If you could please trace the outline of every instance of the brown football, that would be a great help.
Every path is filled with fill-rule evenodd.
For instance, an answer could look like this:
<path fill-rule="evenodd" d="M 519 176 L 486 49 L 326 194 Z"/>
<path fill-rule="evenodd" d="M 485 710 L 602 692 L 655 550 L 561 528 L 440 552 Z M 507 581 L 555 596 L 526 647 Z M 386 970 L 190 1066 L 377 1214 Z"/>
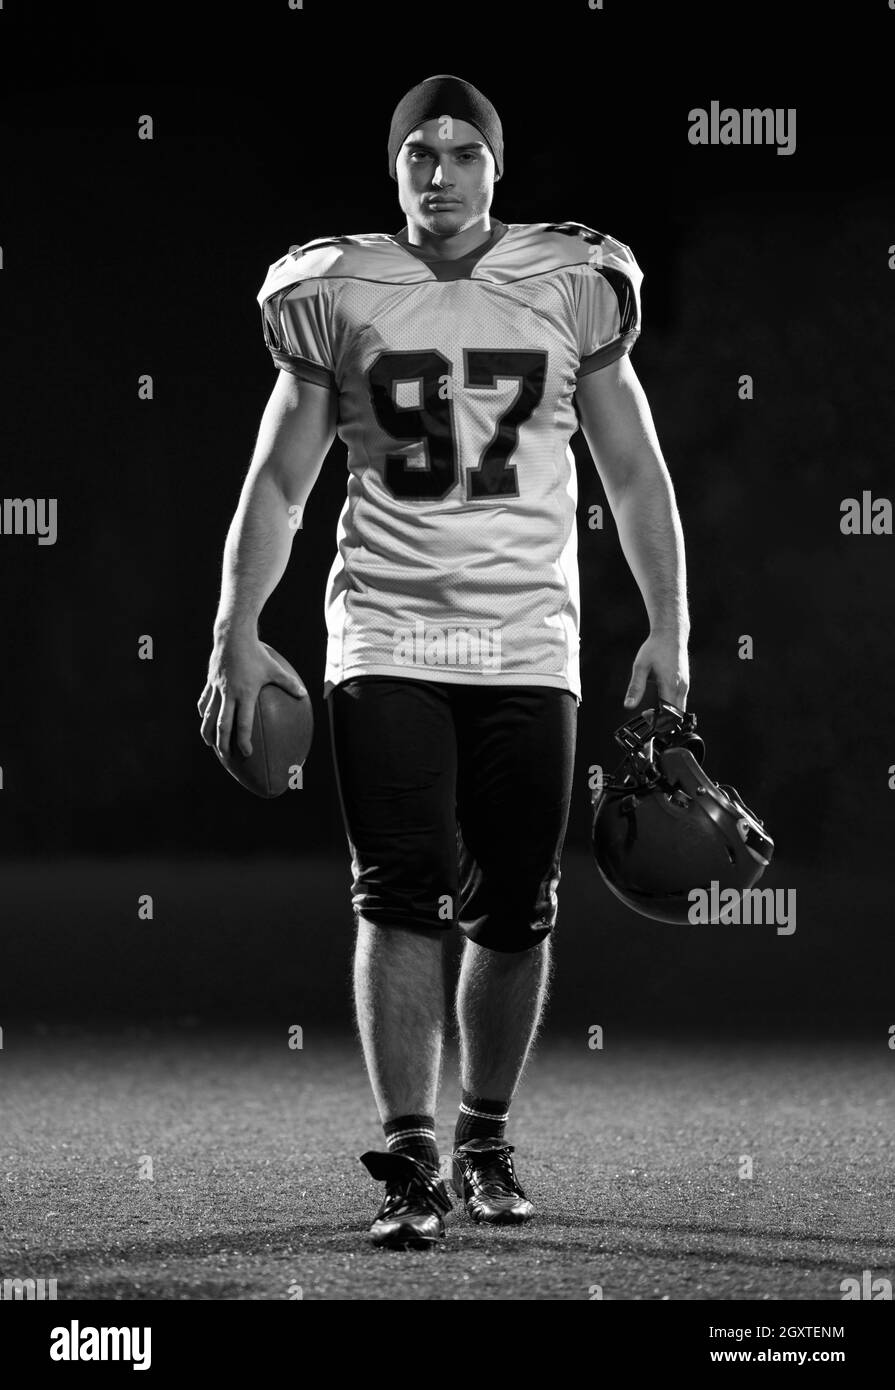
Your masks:
<path fill-rule="evenodd" d="M 313 714 L 310 697 L 298 698 L 273 683 L 262 687 L 256 704 L 252 732 L 252 754 L 245 758 L 234 748 L 224 760 L 224 766 L 239 783 L 257 796 L 268 799 L 280 796 L 288 789 L 291 779 L 307 759 L 313 736 Z M 265 643 L 266 650 L 281 665 L 294 676 L 301 678 L 292 666 L 281 654 Z"/>

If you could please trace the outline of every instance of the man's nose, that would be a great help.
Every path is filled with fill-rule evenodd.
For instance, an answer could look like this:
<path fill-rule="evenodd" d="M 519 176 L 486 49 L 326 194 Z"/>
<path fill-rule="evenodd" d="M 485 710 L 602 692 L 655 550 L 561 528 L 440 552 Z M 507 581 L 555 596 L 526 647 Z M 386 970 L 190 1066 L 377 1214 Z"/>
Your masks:
<path fill-rule="evenodd" d="M 443 162 L 439 164 L 433 175 L 432 181 L 434 186 L 444 188 L 452 186 L 451 175 L 449 170 Z"/>

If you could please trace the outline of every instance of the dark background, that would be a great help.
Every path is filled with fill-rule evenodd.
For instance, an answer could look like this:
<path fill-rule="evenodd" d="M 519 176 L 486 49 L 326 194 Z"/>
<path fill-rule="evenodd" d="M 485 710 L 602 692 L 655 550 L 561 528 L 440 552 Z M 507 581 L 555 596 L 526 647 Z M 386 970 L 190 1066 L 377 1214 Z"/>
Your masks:
<path fill-rule="evenodd" d="M 577 437 L 584 694 L 554 997 L 554 1025 L 577 1028 L 615 1009 L 620 1020 L 827 1026 L 887 1027 L 891 953 L 893 537 L 840 534 L 842 498 L 892 496 L 894 215 L 890 70 L 895 17 L 885 4 L 853 5 L 830 20 L 795 4 L 736 12 L 634 6 L 363 6 L 278 4 L 216 12 L 214 6 L 106 15 L 4 10 L 2 496 L 58 497 L 58 544 L 0 535 L 3 1011 L 33 1017 L 262 1016 L 300 1004 L 299 1016 L 346 1024 L 351 940 L 347 862 L 321 694 L 324 662 L 323 594 L 346 484 L 346 453 L 337 441 L 309 503 L 287 575 L 263 614 L 261 634 L 298 666 L 313 695 L 318 730 L 301 791 L 265 805 L 240 790 L 199 740 L 195 704 L 204 683 L 224 540 L 275 371 L 263 343 L 256 296 L 268 266 L 292 244 L 328 234 L 398 230 L 403 222 L 385 152 L 390 113 L 405 89 L 435 71 L 455 72 L 481 86 L 502 114 L 506 164 L 491 212 L 505 221 L 578 220 L 629 243 L 644 273 L 642 336 L 633 354 L 674 480 L 687 543 L 692 622 L 690 703 L 708 745 L 707 770 L 736 786 L 775 836 L 778 857 L 765 883 L 799 890 L 798 932 L 779 938 L 770 927 L 668 929 L 636 919 L 612 902 L 587 861 L 589 764 L 610 766 L 631 662 L 648 629 L 608 511 L 603 532 L 587 529 L 588 505 L 606 500 L 581 436 Z M 731 107 L 796 107 L 797 149 L 690 146 L 687 113 L 714 100 Z M 155 894 L 155 921 L 137 922 L 138 894 Z M 137 400 L 139 374 L 153 375 L 155 400 Z M 153 115 L 155 139 L 136 139 L 140 115 Z M 140 635 L 153 635 L 154 661 L 137 660 Z M 737 399 L 742 373 L 754 376 L 755 400 Z M 754 661 L 737 659 L 742 633 L 755 639 Z"/>

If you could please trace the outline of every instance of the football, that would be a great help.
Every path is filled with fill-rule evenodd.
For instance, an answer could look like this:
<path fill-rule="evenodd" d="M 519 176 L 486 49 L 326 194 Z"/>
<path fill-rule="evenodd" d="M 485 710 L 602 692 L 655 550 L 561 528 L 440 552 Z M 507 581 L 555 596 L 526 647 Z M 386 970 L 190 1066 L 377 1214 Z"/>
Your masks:
<path fill-rule="evenodd" d="M 295 775 L 307 759 L 313 736 L 313 714 L 310 697 L 297 698 L 275 684 L 267 684 L 260 689 L 255 711 L 251 737 L 252 753 L 246 758 L 234 748 L 222 761 L 230 774 L 245 788 L 260 797 L 267 799 L 278 797 L 289 788 L 291 779 L 296 786 Z M 265 643 L 266 650 L 285 669 L 301 680 L 294 668 L 282 655 Z"/>

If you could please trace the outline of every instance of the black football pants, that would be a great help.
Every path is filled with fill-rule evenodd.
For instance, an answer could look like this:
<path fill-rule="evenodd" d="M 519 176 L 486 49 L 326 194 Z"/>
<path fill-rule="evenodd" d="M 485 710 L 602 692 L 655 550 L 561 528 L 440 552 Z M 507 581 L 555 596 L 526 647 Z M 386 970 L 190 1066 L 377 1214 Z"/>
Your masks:
<path fill-rule="evenodd" d="M 353 678 L 333 689 L 328 699 L 332 747 L 343 816 L 352 857 L 354 914 L 377 925 L 420 931 L 451 928 L 455 920 L 465 935 L 482 946 L 505 953 L 527 950 L 548 936 L 556 924 L 560 860 L 569 812 L 577 726 L 577 703 L 573 693 L 549 687 L 463 684 L 372 675 Z"/>

